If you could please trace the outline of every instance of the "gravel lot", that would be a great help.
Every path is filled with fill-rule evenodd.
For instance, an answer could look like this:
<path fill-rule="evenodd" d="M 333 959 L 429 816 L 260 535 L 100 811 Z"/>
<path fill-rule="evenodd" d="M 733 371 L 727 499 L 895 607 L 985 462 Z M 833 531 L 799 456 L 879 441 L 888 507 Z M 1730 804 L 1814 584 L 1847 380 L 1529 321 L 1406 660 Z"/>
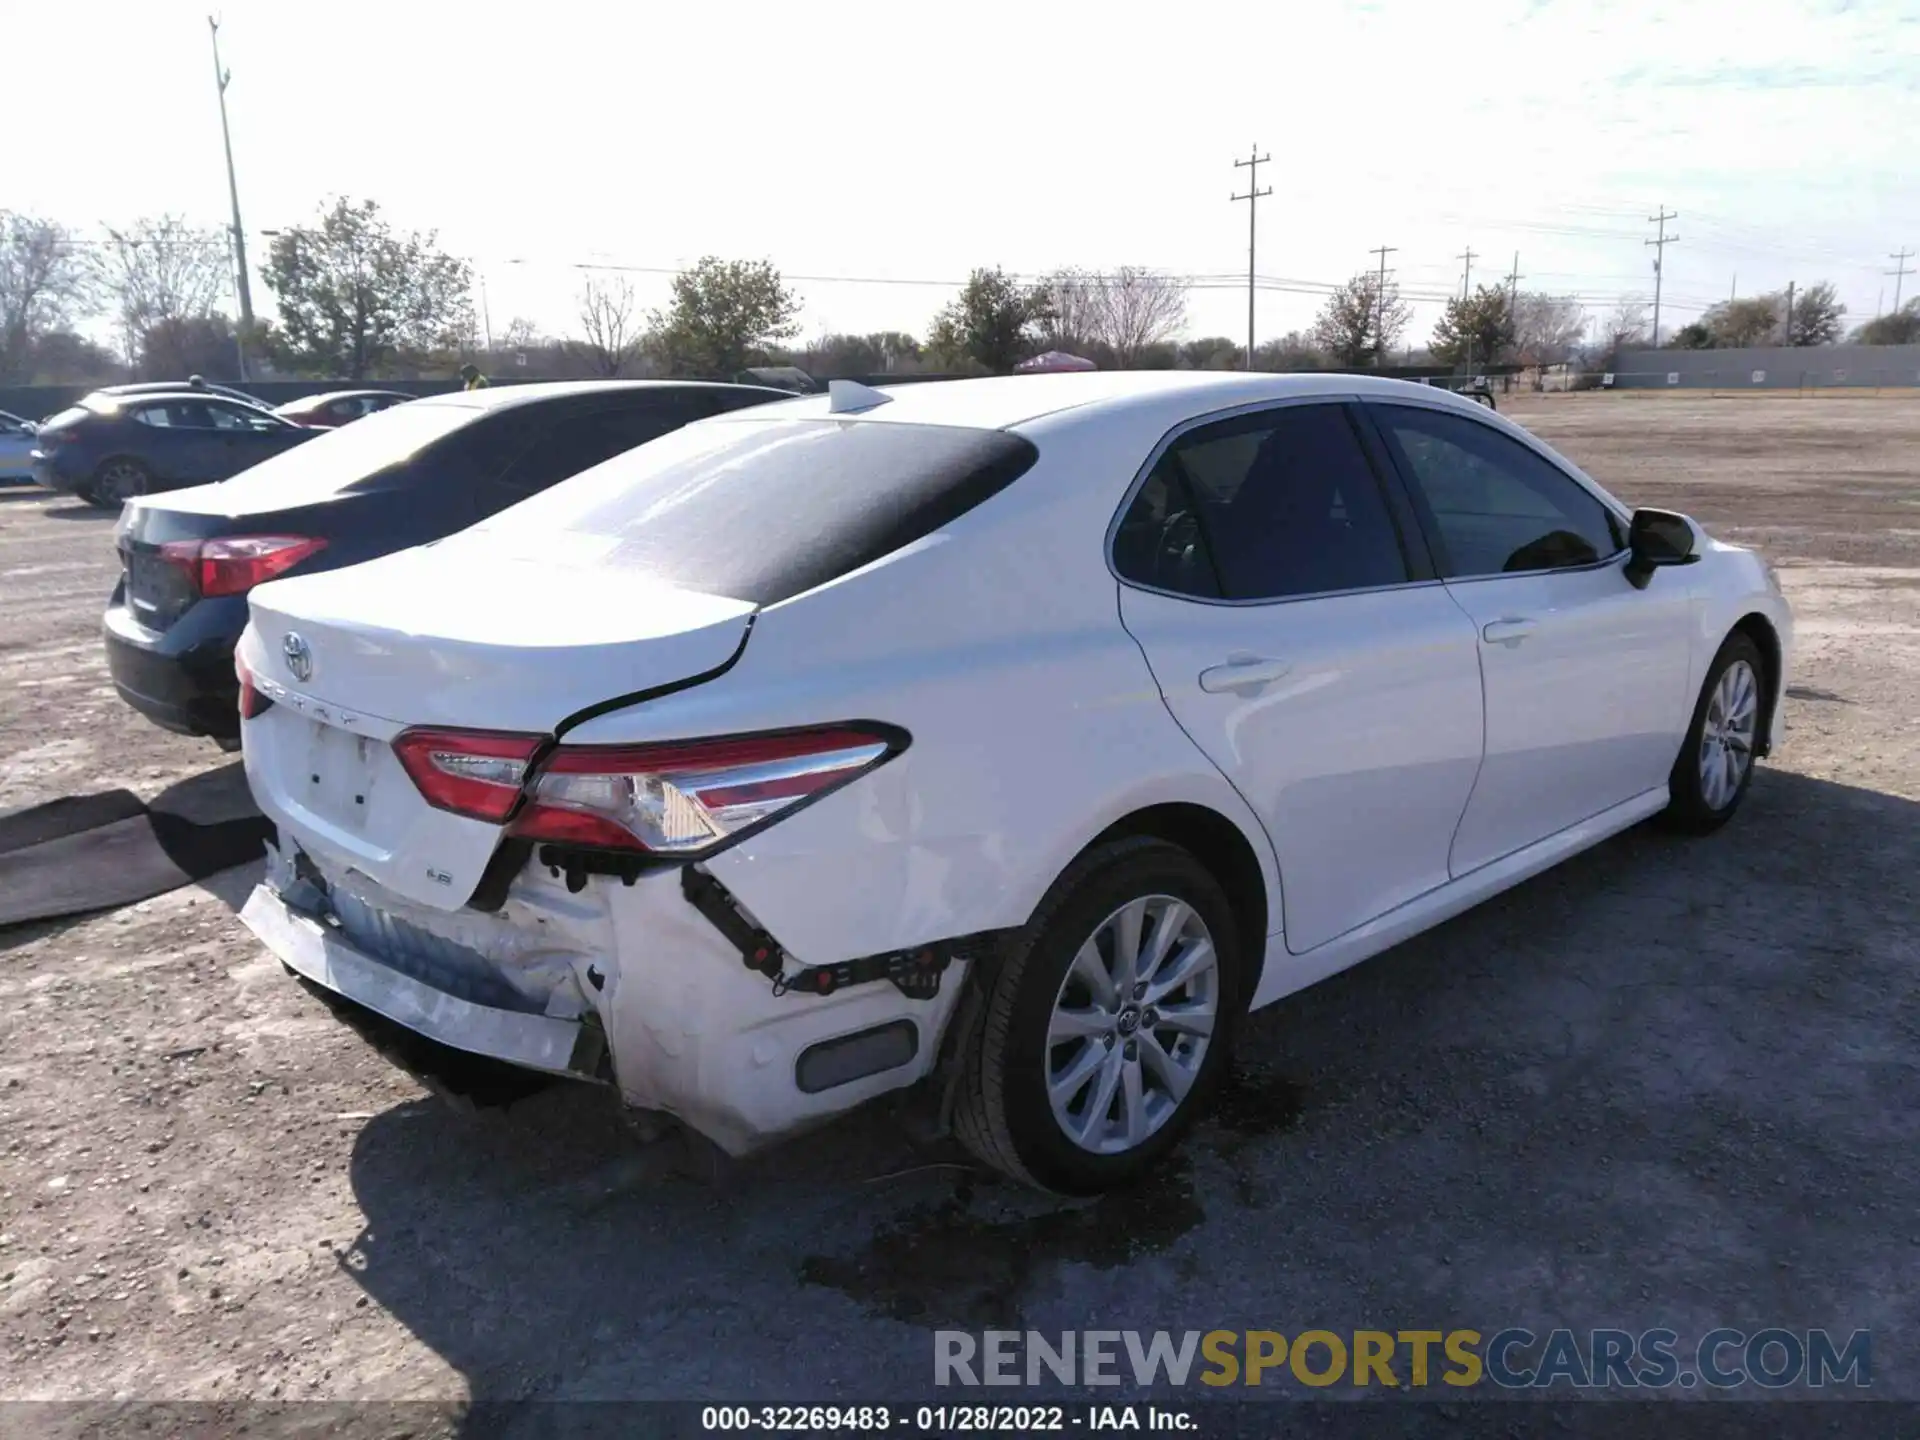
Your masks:
<path fill-rule="evenodd" d="M 599 1092 L 455 1075 L 477 1106 L 448 1104 L 284 974 L 232 919 L 250 871 L 97 918 L 0 934 L 0 1398 L 923 1398 L 932 1381 L 930 1327 L 1306 1328 L 1672 1327 L 1688 1338 L 1720 1324 L 1874 1330 L 1874 1393 L 1920 1399 L 1920 1008 L 1914 996 L 1920 815 L 1920 400 L 1591 396 L 1518 399 L 1507 408 L 1629 500 L 1679 508 L 1776 559 L 1800 620 L 1785 743 L 1727 832 L 1689 843 L 1643 828 L 1255 1019 L 1234 1093 L 1161 1184 L 1082 1207 L 1047 1204 L 973 1177 L 949 1150 L 913 1146 L 884 1114 L 859 1117 L 748 1165 L 696 1176 L 635 1145 Z M 36 493 L 0 499 L 0 809 L 124 783 L 148 796 L 229 758 L 145 725 L 107 685 L 95 628 L 113 573 L 110 518 Z"/>

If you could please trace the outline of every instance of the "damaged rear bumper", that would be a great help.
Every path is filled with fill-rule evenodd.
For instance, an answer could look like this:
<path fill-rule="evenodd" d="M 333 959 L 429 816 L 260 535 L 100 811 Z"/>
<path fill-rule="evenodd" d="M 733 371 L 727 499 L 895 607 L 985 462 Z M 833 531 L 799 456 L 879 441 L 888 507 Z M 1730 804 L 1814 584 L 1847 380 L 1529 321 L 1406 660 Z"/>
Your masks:
<path fill-rule="evenodd" d="M 579 1020 L 524 1013 L 477 1004 L 410 977 L 354 948 L 321 922 L 294 909 L 265 883 L 257 886 L 239 918 L 272 953 L 304 978 L 441 1044 L 533 1070 L 584 1079 L 603 1079 L 604 1039 L 598 1026 Z"/>
<path fill-rule="evenodd" d="M 304 978 L 441 1044 L 547 1074 L 610 1082 L 630 1106 L 674 1116 L 727 1152 L 740 1156 L 926 1077 L 933 1067 L 968 964 L 957 960 L 930 984 L 869 979 L 857 964 L 805 972 L 835 983 L 800 990 L 758 967 L 692 901 L 677 869 L 626 880 L 611 876 L 570 877 L 534 862 L 516 874 L 498 911 L 433 911 L 384 890 L 342 860 L 296 841 L 282 828 L 268 855 L 267 875 L 240 916 L 266 947 Z"/>

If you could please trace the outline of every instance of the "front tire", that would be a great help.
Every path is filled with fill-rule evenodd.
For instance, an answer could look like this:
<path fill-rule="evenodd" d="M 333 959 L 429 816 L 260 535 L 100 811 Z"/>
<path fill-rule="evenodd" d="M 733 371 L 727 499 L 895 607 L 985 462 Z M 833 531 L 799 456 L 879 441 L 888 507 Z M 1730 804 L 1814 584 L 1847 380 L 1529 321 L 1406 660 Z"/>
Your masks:
<path fill-rule="evenodd" d="M 1738 631 L 1726 640 L 1709 668 L 1687 735 L 1669 777 L 1670 805 L 1664 816 L 1673 828 L 1693 834 L 1711 833 L 1732 819 L 1750 788 L 1764 710 L 1764 660 L 1754 640 Z"/>
<path fill-rule="evenodd" d="M 1088 1195 L 1126 1184 L 1149 1172 L 1175 1147 L 1220 1082 L 1241 1000 L 1241 943 L 1231 905 L 1214 877 L 1189 852 L 1156 838 L 1134 837 L 1097 848 L 1068 869 L 1028 925 L 1010 942 L 992 979 L 984 1022 L 966 1054 L 954 1129 L 980 1160 L 1014 1179 L 1064 1193 Z"/>

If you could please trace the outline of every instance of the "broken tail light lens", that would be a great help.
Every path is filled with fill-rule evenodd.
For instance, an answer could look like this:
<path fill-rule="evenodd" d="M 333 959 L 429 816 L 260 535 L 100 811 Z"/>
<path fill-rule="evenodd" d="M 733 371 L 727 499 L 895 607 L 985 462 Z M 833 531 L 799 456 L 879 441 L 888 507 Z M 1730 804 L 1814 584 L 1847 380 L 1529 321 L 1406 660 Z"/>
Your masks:
<path fill-rule="evenodd" d="M 502 824 L 520 800 L 530 760 L 544 742 L 542 737 L 469 731 L 418 729 L 404 732 L 391 742 L 397 758 L 423 797 L 436 808 L 467 817 Z"/>
<path fill-rule="evenodd" d="M 832 791 L 871 770 L 903 748 L 904 738 L 898 731 L 843 725 L 734 739 L 626 746 L 558 747 L 541 762 L 528 789 L 528 803 L 514 819 L 511 834 L 547 842 L 653 853 L 692 859 L 749 829 Z"/>
<path fill-rule="evenodd" d="M 322 538 L 287 535 L 230 536 L 202 541 L 176 541 L 160 545 L 160 559 L 183 570 L 202 597 L 236 596 L 280 575 L 324 548 L 328 542 Z"/>
<path fill-rule="evenodd" d="M 252 673 L 236 653 L 235 662 L 236 675 L 239 683 L 239 712 L 242 720 L 252 720 L 270 708 L 273 702 L 256 687 Z"/>

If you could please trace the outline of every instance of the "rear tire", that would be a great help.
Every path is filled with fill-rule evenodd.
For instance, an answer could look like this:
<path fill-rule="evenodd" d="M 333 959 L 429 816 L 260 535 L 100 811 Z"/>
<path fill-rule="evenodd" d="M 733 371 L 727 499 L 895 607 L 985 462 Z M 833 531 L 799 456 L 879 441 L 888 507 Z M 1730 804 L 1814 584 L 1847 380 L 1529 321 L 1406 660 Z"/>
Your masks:
<path fill-rule="evenodd" d="M 1752 783 L 1755 756 L 1765 719 L 1764 660 L 1753 639 L 1737 631 L 1727 639 L 1709 667 L 1688 732 L 1669 777 L 1670 805 L 1662 817 L 1670 827 L 1685 833 L 1707 834 L 1723 826 L 1736 813 Z"/>
<path fill-rule="evenodd" d="M 1068 1194 L 1093 1194 L 1137 1180 L 1166 1158 L 1205 1106 L 1225 1068 L 1241 1000 L 1242 948 L 1231 907 L 1219 883 L 1191 853 L 1159 839 L 1134 837 L 1099 847 L 1069 867 L 1026 927 L 1010 940 L 992 979 L 980 1033 L 967 1039 L 954 1123 L 957 1136 L 980 1160 L 1016 1180 Z"/>
<path fill-rule="evenodd" d="M 100 508 L 120 508 L 126 500 L 151 493 L 152 473 L 138 461 L 124 457 L 117 457 L 103 462 L 81 494 L 88 502 Z"/>

